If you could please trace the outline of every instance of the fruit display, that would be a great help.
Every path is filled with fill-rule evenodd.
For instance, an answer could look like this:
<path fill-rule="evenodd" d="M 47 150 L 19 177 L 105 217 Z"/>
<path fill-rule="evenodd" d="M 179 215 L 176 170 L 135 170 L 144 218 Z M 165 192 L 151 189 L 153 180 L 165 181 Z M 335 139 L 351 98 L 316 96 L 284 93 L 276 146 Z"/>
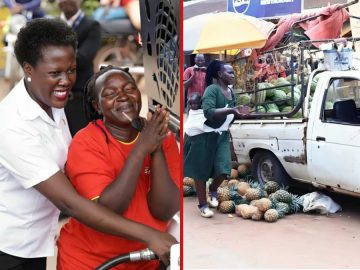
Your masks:
<path fill-rule="evenodd" d="M 231 213 L 235 212 L 236 215 L 245 219 L 260 220 L 264 220 L 268 222 L 274 222 L 286 216 L 286 215 L 296 213 L 300 211 L 302 206 L 298 196 L 287 191 L 285 187 L 280 187 L 278 183 L 274 181 L 268 181 L 262 186 L 256 181 L 250 180 L 247 176 L 248 180 L 240 179 L 232 179 L 226 182 L 223 186 L 218 188 L 218 197 L 219 205 L 218 210 L 222 213 Z"/>
<path fill-rule="evenodd" d="M 235 213 L 238 216 L 244 219 L 249 219 L 257 221 L 262 220 L 269 222 L 275 222 L 287 215 L 299 212 L 302 208 L 301 200 L 298 196 L 289 192 L 286 187 L 281 187 L 276 181 L 269 181 L 262 185 L 258 182 L 251 179 L 250 174 L 251 168 L 249 164 L 235 164 L 234 162 L 233 167 L 237 168 L 238 178 L 233 177 L 234 175 L 228 180 L 224 180 L 217 190 L 217 198 L 219 202 L 218 211 L 225 214 Z M 184 186 L 184 196 L 192 196 L 196 194 L 194 180 L 185 176 L 183 182 Z M 210 178 L 207 184 L 207 186 L 214 180 Z M 238 177 L 240 177 L 246 178 L 244 179 Z"/>
<path fill-rule="evenodd" d="M 301 96 L 301 91 L 302 87 L 299 74 L 294 74 L 293 79 L 291 75 L 290 75 L 285 78 L 281 77 L 270 80 L 272 81 L 257 82 L 250 88 L 247 87 L 247 82 L 255 79 L 252 71 L 248 73 L 249 66 L 244 64 L 243 62 L 234 62 L 233 66 L 236 73 L 236 81 L 241 80 L 233 87 L 237 87 L 234 91 L 237 105 L 245 105 L 250 107 L 250 111 L 258 113 L 287 113 L 293 110 L 291 106 L 295 106 L 300 102 Z M 311 82 L 308 82 L 308 76 L 304 75 L 304 87 L 307 88 L 307 84 L 310 83 L 309 109 L 311 107 L 312 95 L 313 97 L 319 77 L 320 76 L 315 76 Z M 291 116 L 291 118 L 303 118 L 302 108 L 300 108 L 298 112 Z M 332 109 L 332 102 L 327 101 L 325 107 L 327 109 Z"/>

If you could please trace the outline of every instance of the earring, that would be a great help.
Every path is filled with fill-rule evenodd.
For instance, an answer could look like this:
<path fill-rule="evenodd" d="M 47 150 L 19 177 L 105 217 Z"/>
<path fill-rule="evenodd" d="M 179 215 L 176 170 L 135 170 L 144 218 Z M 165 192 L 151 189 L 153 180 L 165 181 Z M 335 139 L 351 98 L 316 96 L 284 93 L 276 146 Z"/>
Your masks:
<path fill-rule="evenodd" d="M 31 79 L 31 77 L 27 77 L 27 81 L 29 82 L 33 81 Z"/>

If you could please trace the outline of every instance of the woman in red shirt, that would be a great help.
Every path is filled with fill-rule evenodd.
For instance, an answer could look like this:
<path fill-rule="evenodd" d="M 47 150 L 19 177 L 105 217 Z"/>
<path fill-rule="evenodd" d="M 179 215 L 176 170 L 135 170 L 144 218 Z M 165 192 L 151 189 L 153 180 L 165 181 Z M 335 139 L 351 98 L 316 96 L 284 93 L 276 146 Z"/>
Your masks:
<path fill-rule="evenodd" d="M 126 218 L 143 224 L 160 231 L 165 231 L 168 222 L 179 209 L 180 158 L 175 138 L 167 129 L 169 114 L 163 109 L 158 108 L 152 116 L 137 122 L 143 128 L 139 128 L 129 119 L 140 119 L 141 99 L 140 92 L 128 70 L 109 66 L 93 76 L 86 86 L 87 110 L 92 121 L 88 126 L 78 132 L 70 145 L 66 167 L 66 173 L 80 195 L 104 205 Z M 144 243 L 114 236 L 98 232 L 70 218 L 70 221 L 62 228 L 58 244 L 59 252 L 57 270 L 72 270 L 93 269 L 105 261 L 117 255 L 146 248 Z M 159 261 L 141 262 L 123 264 L 113 269 L 158 269 Z"/>

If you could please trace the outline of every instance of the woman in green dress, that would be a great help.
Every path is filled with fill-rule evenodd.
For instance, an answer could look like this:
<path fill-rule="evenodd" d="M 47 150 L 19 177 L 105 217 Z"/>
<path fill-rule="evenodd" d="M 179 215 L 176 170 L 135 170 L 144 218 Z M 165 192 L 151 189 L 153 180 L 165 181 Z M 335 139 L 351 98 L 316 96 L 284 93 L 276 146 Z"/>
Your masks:
<path fill-rule="evenodd" d="M 227 177 L 231 171 L 230 136 L 229 131 L 218 132 L 217 131 L 202 133 L 195 136 L 186 136 L 184 143 L 184 176 L 190 177 L 195 179 L 195 185 L 199 204 L 198 206 L 202 217 L 211 217 L 215 214 L 208 207 L 218 207 L 217 194 L 217 188 Z M 229 85 L 233 85 L 235 81 L 234 71 L 231 65 L 218 60 L 214 60 L 209 65 L 206 72 L 206 89 L 202 101 L 202 107 L 206 120 L 205 124 L 215 130 L 225 122 L 227 115 L 233 114 L 235 119 L 245 118 L 248 114 L 248 108 L 243 106 L 235 106 L 235 98 Z M 206 181 L 210 178 L 214 178 L 213 182 L 209 185 L 209 197 L 206 193 Z"/>

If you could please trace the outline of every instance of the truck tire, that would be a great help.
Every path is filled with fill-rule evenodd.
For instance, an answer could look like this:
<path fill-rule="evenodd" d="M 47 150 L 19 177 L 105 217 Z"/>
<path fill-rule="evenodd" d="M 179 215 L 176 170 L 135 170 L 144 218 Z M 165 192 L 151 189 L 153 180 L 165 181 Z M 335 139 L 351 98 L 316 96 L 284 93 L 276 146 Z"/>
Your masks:
<path fill-rule="evenodd" d="M 275 181 L 281 185 L 288 186 L 290 181 L 290 177 L 285 170 L 282 165 L 276 157 L 270 152 L 262 150 L 256 152 L 252 160 L 252 176 L 262 185 L 269 181 Z"/>

